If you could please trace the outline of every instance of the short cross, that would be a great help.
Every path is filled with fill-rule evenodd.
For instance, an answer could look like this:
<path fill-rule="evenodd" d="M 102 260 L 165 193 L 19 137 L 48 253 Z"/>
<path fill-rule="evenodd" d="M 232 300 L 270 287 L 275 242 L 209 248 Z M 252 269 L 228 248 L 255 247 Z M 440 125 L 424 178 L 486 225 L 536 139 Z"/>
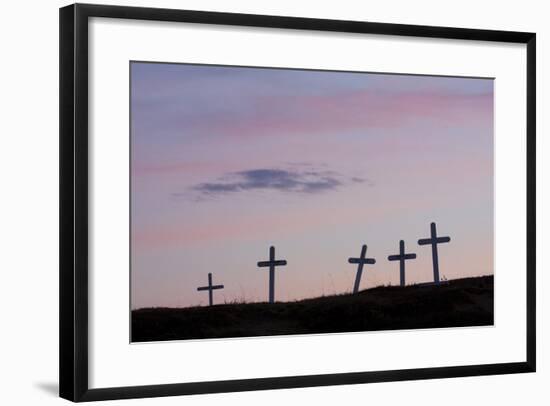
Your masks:
<path fill-rule="evenodd" d="M 450 237 L 437 237 L 436 227 L 436 223 L 432 221 L 431 226 L 431 237 L 429 238 L 417 240 L 419 245 L 432 245 L 432 255 L 434 278 L 434 283 L 439 285 L 440 281 L 439 272 L 438 255 L 438 251 L 437 244 L 450 242 Z"/>
<path fill-rule="evenodd" d="M 287 265 L 287 260 L 275 260 L 275 247 L 271 246 L 270 249 L 269 261 L 261 261 L 257 263 L 257 267 L 269 267 L 269 303 L 274 303 L 275 278 L 275 266 L 282 266 Z"/>
<path fill-rule="evenodd" d="M 399 255 L 392 255 L 388 256 L 388 261 L 400 261 L 400 286 L 405 286 L 405 260 L 414 259 L 416 258 L 416 254 L 414 253 L 405 254 L 405 244 L 403 240 L 400 240 L 399 245 L 400 251 Z"/>
<path fill-rule="evenodd" d="M 358 264 L 358 266 L 354 285 L 353 294 L 357 293 L 359 290 L 360 283 L 364 264 L 375 264 L 375 258 L 365 258 L 367 249 L 367 244 L 362 246 L 361 254 L 359 258 L 349 258 L 348 261 L 351 264 Z"/>
<path fill-rule="evenodd" d="M 197 291 L 203 291 L 208 290 L 209 292 L 209 305 L 212 306 L 213 304 L 213 290 L 218 289 L 223 289 L 225 285 L 212 285 L 212 273 L 208 273 L 208 286 L 199 287 L 198 286 Z"/>

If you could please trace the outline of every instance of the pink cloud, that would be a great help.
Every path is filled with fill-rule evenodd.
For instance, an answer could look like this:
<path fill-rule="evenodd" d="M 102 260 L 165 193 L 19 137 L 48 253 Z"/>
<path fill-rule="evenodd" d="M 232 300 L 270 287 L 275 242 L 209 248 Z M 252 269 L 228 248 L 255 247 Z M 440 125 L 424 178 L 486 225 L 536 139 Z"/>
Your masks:
<path fill-rule="evenodd" d="M 257 100 L 253 107 L 253 114 L 236 115 L 217 119 L 213 117 L 211 121 L 199 124 L 192 130 L 207 134 L 215 134 L 231 136 L 241 136 L 276 135 L 294 133 L 315 133 L 338 132 L 361 129 L 382 128 L 396 128 L 416 120 L 429 120 L 451 125 L 474 124 L 491 116 L 486 113 L 492 108 L 492 93 L 465 95 L 435 93 L 395 94 L 382 94 L 371 91 L 355 91 L 331 95 L 290 97 L 267 96 Z"/>
<path fill-rule="evenodd" d="M 246 144 L 232 149 L 233 142 L 239 142 L 235 138 L 247 138 L 261 136 L 287 137 L 285 144 L 289 148 L 298 148 L 311 147 L 312 139 L 292 136 L 296 134 L 314 137 L 333 133 L 337 135 L 330 144 L 334 144 L 335 149 L 332 153 L 343 148 L 345 153 L 350 153 L 339 143 L 338 134 L 345 132 L 378 129 L 398 129 L 413 124 L 428 123 L 430 127 L 470 128 L 481 125 L 492 125 L 493 93 L 473 94 L 420 93 L 390 94 L 364 90 L 360 91 L 343 92 L 336 95 L 306 95 L 292 98 L 277 96 L 266 96 L 256 101 L 251 113 L 220 117 L 213 117 L 210 121 L 196 122 L 191 126 L 188 122 L 179 124 L 183 132 L 195 134 L 219 145 L 225 145 L 227 149 L 223 160 L 214 161 L 169 162 L 165 164 L 154 164 L 134 163 L 132 173 L 136 175 L 183 173 L 219 174 L 231 170 L 239 170 L 241 161 L 231 163 L 230 157 L 246 148 Z M 379 142 L 389 148 L 401 148 L 404 140 L 387 137 Z M 258 160 L 252 155 L 245 161 L 249 163 Z M 406 148 L 419 148 L 413 144 Z M 220 137 L 217 141 L 212 136 Z M 292 156 L 291 151 L 286 154 Z"/>

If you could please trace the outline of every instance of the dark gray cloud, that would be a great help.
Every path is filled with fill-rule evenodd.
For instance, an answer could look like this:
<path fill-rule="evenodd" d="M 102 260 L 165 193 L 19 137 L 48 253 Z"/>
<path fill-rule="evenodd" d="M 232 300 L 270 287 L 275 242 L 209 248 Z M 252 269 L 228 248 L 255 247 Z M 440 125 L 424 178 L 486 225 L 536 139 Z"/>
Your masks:
<path fill-rule="evenodd" d="M 299 170 L 295 168 L 290 170 L 284 169 L 272 169 L 266 168 L 246 170 L 227 174 L 211 182 L 204 182 L 191 187 L 191 191 L 199 194 L 200 197 L 213 196 L 231 193 L 261 190 L 273 190 L 287 192 L 312 194 L 325 192 L 334 190 L 346 183 L 355 183 L 368 181 L 365 179 L 357 177 L 346 178 L 342 175 L 336 172 L 327 170 L 318 170 L 309 166 L 303 170 Z M 174 194 L 178 197 L 182 194 Z"/>

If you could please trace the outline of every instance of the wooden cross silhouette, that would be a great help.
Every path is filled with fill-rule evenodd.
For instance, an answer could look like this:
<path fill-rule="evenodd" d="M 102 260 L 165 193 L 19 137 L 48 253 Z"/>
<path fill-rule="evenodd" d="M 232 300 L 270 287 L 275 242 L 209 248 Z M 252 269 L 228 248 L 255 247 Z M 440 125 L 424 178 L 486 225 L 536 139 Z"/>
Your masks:
<path fill-rule="evenodd" d="M 365 258 L 367 249 L 367 244 L 362 246 L 361 254 L 359 258 L 349 258 L 348 261 L 351 264 L 358 264 L 358 266 L 354 286 L 353 293 L 356 294 L 359 290 L 360 283 L 364 264 L 375 264 L 375 258 Z"/>
<path fill-rule="evenodd" d="M 198 286 L 197 291 L 203 291 L 208 290 L 209 292 L 209 306 L 213 306 L 213 290 L 219 289 L 223 289 L 225 285 L 212 285 L 212 273 L 208 273 L 208 286 L 199 287 Z"/>
<path fill-rule="evenodd" d="M 419 245 L 432 245 L 432 255 L 434 278 L 434 283 L 438 285 L 440 283 L 439 270 L 438 255 L 438 251 L 437 244 L 450 242 L 450 237 L 437 237 L 436 227 L 436 223 L 432 221 L 431 226 L 431 237 L 429 238 L 417 240 Z"/>
<path fill-rule="evenodd" d="M 405 254 L 405 245 L 404 240 L 400 240 L 399 244 L 400 250 L 399 255 L 392 255 L 388 256 L 388 261 L 396 261 L 396 260 L 400 261 L 400 286 L 405 286 L 405 260 L 414 259 L 416 258 L 416 254 L 414 253 Z"/>
<path fill-rule="evenodd" d="M 269 267 L 269 303 L 274 303 L 275 278 L 275 266 L 283 266 L 287 265 L 287 260 L 275 260 L 275 247 L 271 246 L 270 249 L 269 261 L 261 261 L 257 263 L 257 267 Z"/>

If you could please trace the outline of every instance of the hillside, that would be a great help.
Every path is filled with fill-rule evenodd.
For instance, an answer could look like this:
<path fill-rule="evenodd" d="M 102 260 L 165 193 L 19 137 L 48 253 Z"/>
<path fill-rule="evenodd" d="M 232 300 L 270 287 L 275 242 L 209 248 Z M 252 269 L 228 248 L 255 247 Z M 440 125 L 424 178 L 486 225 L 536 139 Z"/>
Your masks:
<path fill-rule="evenodd" d="M 321 297 L 292 302 L 229 304 L 223 304 L 210 307 L 170 308 L 146 308 L 132 311 L 132 342 L 276 335 L 322 333 L 473 326 L 493 325 L 493 276 L 478 277 L 453 280 L 439 286 L 429 285 L 414 285 L 403 287 L 378 287 L 361 291 L 356 295 L 347 294 Z"/>

